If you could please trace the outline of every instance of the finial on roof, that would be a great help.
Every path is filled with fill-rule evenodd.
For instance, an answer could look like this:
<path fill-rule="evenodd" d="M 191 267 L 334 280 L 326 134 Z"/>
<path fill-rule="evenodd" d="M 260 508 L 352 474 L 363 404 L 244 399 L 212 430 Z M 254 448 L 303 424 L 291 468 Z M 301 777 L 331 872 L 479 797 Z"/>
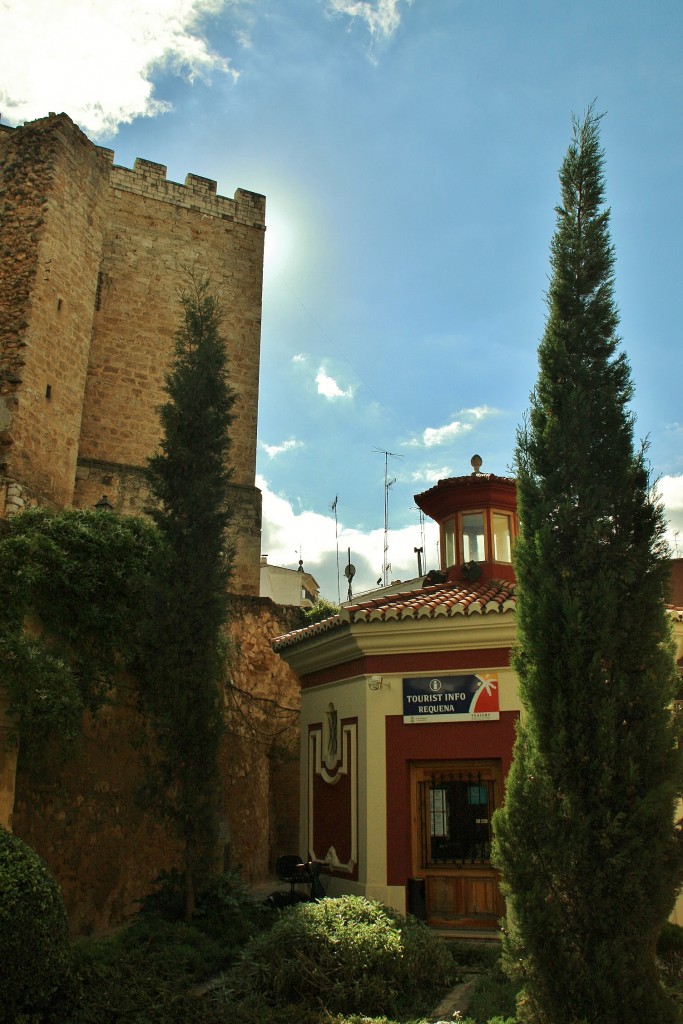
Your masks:
<path fill-rule="evenodd" d="M 471 459 L 471 464 L 473 468 L 473 475 L 478 475 L 482 464 L 482 458 L 476 453 Z"/>

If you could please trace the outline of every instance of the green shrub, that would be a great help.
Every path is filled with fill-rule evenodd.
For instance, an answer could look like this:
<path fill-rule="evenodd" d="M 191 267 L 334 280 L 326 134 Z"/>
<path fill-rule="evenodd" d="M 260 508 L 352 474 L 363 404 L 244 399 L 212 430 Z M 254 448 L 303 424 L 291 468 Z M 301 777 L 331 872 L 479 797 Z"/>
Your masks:
<path fill-rule="evenodd" d="M 69 957 L 68 924 L 60 891 L 41 858 L 22 840 L 0 827 L 0 966 L 3 976 L 0 1001 L 0 1023 L 12 1022 L 21 1015 L 37 1014 L 50 1002 L 68 969 Z"/>
<path fill-rule="evenodd" d="M 661 929 L 656 948 L 657 958 L 665 980 L 668 984 L 674 984 L 682 979 L 683 971 L 683 927 L 667 922 Z"/>
<path fill-rule="evenodd" d="M 214 878 L 200 894 L 197 903 L 195 926 L 207 935 L 220 940 L 223 946 L 237 949 L 245 944 L 272 923 L 273 913 L 263 902 L 252 897 L 247 886 L 235 871 Z"/>
<path fill-rule="evenodd" d="M 389 1014 L 432 1005 L 438 992 L 452 981 L 453 961 L 444 943 L 415 918 L 407 918 L 377 902 L 352 895 L 313 903 L 303 903 L 285 910 L 270 930 L 250 942 L 237 965 L 227 975 L 221 997 L 231 1004 L 231 1019 L 243 1021 L 276 1020 L 265 1016 L 267 1007 L 288 1007 L 289 1020 L 305 1021 L 322 1009 L 331 1014 Z"/>
<path fill-rule="evenodd" d="M 194 987 L 219 973 L 226 965 L 228 958 L 220 944 L 184 922 L 167 922 L 156 916 L 135 921 L 132 925 L 113 936 L 97 940 L 83 940 L 74 947 L 71 990 L 50 1019 L 55 1024 L 120 1024 L 198 1024 L 220 1022 L 210 1006 L 191 993 Z"/>
<path fill-rule="evenodd" d="M 339 606 L 323 598 L 319 598 L 311 608 L 305 610 L 304 615 L 306 621 L 306 625 L 310 625 L 322 621 L 339 613 Z"/>
<path fill-rule="evenodd" d="M 174 867 L 170 872 L 162 871 L 153 882 L 156 888 L 139 901 L 141 918 L 148 917 L 159 917 L 169 921 L 177 921 L 182 919 L 185 911 L 185 897 L 184 874 Z"/>
<path fill-rule="evenodd" d="M 210 883 L 197 895 L 193 926 L 208 936 L 217 939 L 225 949 L 238 949 L 272 922 L 272 912 L 263 902 L 253 899 L 237 869 L 211 879 Z M 141 919 L 158 918 L 172 922 L 183 920 L 185 908 L 184 875 L 176 870 L 164 872 L 157 879 L 158 888 L 142 900 L 140 914 Z"/>

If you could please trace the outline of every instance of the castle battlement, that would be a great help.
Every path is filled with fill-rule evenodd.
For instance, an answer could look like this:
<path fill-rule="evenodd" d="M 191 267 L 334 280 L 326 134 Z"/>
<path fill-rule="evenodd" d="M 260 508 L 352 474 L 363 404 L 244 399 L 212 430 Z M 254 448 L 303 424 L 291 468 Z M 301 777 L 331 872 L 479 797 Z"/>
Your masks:
<path fill-rule="evenodd" d="M 239 188 L 232 199 L 217 194 L 217 181 L 190 172 L 186 175 L 184 185 L 167 179 L 167 166 L 142 158 L 135 158 L 133 170 L 113 163 L 110 175 L 110 187 L 116 191 L 132 193 L 180 207 L 197 211 L 226 220 L 232 220 L 250 227 L 265 228 L 265 196 Z M 114 156 L 112 150 L 101 150 L 104 154 Z"/>
<path fill-rule="evenodd" d="M 217 181 L 194 173 L 187 173 L 184 184 L 167 179 L 167 166 L 144 158 L 136 158 L 132 169 L 114 163 L 116 150 L 92 144 L 67 114 L 50 112 L 48 116 L 16 128 L 0 123 L 0 133 L 25 133 L 26 128 L 35 134 L 44 131 L 58 131 L 72 146 L 78 141 L 93 148 L 110 168 L 109 183 L 113 190 L 134 194 L 259 229 L 265 230 L 265 196 L 239 187 L 231 198 L 217 194 Z"/>

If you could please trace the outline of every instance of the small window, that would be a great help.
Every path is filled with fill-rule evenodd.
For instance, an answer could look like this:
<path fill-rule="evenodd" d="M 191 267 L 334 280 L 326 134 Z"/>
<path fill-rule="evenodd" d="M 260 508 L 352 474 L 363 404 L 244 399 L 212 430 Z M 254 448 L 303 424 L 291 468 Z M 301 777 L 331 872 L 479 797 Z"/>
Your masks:
<path fill-rule="evenodd" d="M 446 789 L 442 786 L 429 789 L 430 811 L 430 832 L 432 837 L 436 836 L 444 838 L 448 836 L 448 806 Z"/>
<path fill-rule="evenodd" d="M 511 554 L 511 516 L 500 513 L 493 513 L 493 522 L 494 556 L 495 561 L 510 563 L 512 561 Z"/>
<path fill-rule="evenodd" d="M 483 513 L 463 513 L 462 518 L 462 532 L 463 558 L 464 562 L 485 560 L 484 517 Z"/>
<path fill-rule="evenodd" d="M 455 565 L 455 532 L 453 519 L 449 519 L 443 525 L 443 548 L 444 556 L 443 569 Z"/>
<path fill-rule="evenodd" d="M 486 806 L 488 802 L 488 798 L 487 787 L 484 785 L 469 785 L 468 788 L 467 801 L 470 806 Z"/>
<path fill-rule="evenodd" d="M 499 783 L 499 771 L 485 768 L 481 771 L 458 771 L 426 774 L 419 783 L 418 802 L 420 825 L 421 867 L 427 867 L 438 864 L 459 863 L 485 863 L 489 861 L 492 837 L 491 820 L 496 803 L 496 787 Z"/>

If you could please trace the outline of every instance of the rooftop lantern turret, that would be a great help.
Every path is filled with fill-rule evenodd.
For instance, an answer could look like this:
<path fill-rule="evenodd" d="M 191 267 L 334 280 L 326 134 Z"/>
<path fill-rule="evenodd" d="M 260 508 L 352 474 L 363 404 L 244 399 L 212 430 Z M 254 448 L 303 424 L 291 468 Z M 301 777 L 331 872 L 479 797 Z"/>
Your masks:
<path fill-rule="evenodd" d="M 440 480 L 433 488 L 414 496 L 417 506 L 440 525 L 440 555 L 441 569 L 450 581 L 462 580 L 472 582 L 494 579 L 515 580 L 512 564 L 512 551 L 518 530 L 516 506 L 516 488 L 514 479 L 481 472 L 482 458 L 476 454 L 471 458 L 472 474 Z"/>

